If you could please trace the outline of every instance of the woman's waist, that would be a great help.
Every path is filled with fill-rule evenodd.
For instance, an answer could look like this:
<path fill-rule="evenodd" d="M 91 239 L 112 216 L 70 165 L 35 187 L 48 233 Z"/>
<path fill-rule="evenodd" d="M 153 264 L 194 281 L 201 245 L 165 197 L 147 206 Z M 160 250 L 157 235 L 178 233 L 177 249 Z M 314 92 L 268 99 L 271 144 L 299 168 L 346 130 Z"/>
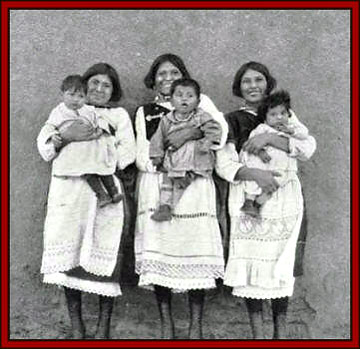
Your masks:
<path fill-rule="evenodd" d="M 212 154 L 208 153 L 201 156 L 197 156 L 193 154 L 189 156 L 165 156 L 163 164 L 164 168 L 168 171 L 188 171 L 195 170 L 193 171 L 199 170 L 197 171 L 206 170 L 212 170 L 215 165 L 215 160 Z"/>

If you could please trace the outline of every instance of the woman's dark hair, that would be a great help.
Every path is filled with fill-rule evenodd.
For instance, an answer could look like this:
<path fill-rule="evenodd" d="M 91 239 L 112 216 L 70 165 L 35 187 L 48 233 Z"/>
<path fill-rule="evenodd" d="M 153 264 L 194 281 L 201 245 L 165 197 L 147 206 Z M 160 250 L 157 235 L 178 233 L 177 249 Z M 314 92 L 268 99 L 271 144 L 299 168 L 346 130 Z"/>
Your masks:
<path fill-rule="evenodd" d="M 110 65 L 106 63 L 98 63 L 93 65 L 83 74 L 83 78 L 86 83 L 88 82 L 88 81 L 92 76 L 100 74 L 109 76 L 113 86 L 113 89 L 111 97 L 109 101 L 114 102 L 118 102 L 120 99 L 122 95 L 122 91 L 120 83 L 119 77 L 115 69 Z"/>
<path fill-rule="evenodd" d="M 273 108 L 280 105 L 284 105 L 284 106 L 289 113 L 289 114 L 289 118 L 291 115 L 289 111 L 290 111 L 291 105 L 291 101 L 290 96 L 288 92 L 284 90 L 280 90 L 273 93 L 272 93 L 265 98 L 263 100 L 260 104 L 257 112 L 259 120 L 264 121 L 266 120 L 266 115 L 269 109 Z"/>
<path fill-rule="evenodd" d="M 85 94 L 87 91 L 87 84 L 84 80 L 81 75 L 69 75 L 63 80 L 59 89 L 63 92 L 73 89 L 75 92 L 80 91 L 84 91 Z"/>
<path fill-rule="evenodd" d="M 249 69 L 257 71 L 264 75 L 266 79 L 267 83 L 267 87 L 265 93 L 267 96 L 276 86 L 276 80 L 270 73 L 267 67 L 261 63 L 250 61 L 250 62 L 243 64 L 239 69 L 235 75 L 232 87 L 232 90 L 234 95 L 239 97 L 243 97 L 241 90 L 241 81 L 243 76 L 246 72 Z"/>
<path fill-rule="evenodd" d="M 179 69 L 182 74 L 183 79 L 184 78 L 191 78 L 189 73 L 186 68 L 184 63 L 180 57 L 174 54 L 167 53 L 159 56 L 155 59 L 150 68 L 148 73 L 147 74 L 144 79 L 144 83 L 147 88 L 152 89 L 155 85 L 155 77 L 160 65 L 166 62 L 169 62 Z"/>
<path fill-rule="evenodd" d="M 174 94 L 176 87 L 181 86 L 188 87 L 192 87 L 195 91 L 195 93 L 198 99 L 200 98 L 201 89 L 200 86 L 196 80 L 188 78 L 182 78 L 174 81 L 171 85 L 170 94 L 172 96 Z"/>

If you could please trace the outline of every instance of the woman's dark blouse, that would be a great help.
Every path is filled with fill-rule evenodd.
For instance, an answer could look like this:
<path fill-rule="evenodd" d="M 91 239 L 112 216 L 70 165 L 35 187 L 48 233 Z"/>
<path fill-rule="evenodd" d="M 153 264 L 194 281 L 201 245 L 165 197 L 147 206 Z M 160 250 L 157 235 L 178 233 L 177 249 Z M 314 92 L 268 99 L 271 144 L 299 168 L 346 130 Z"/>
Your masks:
<path fill-rule="evenodd" d="M 226 113 L 225 118 L 229 126 L 229 130 L 227 142 L 234 143 L 236 148 L 237 152 L 240 152 L 242 146 L 249 137 L 251 131 L 255 129 L 261 122 L 258 118 L 256 114 L 246 110 L 247 109 L 241 109 L 227 114 Z"/>

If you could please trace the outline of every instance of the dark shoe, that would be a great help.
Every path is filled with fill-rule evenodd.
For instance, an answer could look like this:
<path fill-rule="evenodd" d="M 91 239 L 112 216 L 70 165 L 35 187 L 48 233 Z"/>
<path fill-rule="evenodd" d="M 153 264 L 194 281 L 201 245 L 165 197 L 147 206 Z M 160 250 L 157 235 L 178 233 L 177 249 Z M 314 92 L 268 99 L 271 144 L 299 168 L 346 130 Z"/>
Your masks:
<path fill-rule="evenodd" d="M 169 205 L 160 205 L 160 206 L 151 216 L 152 219 L 156 221 L 162 222 L 163 221 L 169 221 L 172 219 L 171 208 Z"/>
<path fill-rule="evenodd" d="M 113 202 L 111 197 L 107 194 L 103 194 L 105 195 L 98 196 L 98 204 L 100 208 L 105 207 L 107 205 L 112 203 Z"/>
<path fill-rule="evenodd" d="M 114 203 L 118 203 L 123 199 L 123 195 L 119 193 L 116 193 L 116 194 L 112 196 L 112 202 Z"/>
<path fill-rule="evenodd" d="M 259 210 L 260 206 L 252 200 L 246 199 L 241 209 L 244 213 L 253 217 L 258 217 L 259 215 Z"/>

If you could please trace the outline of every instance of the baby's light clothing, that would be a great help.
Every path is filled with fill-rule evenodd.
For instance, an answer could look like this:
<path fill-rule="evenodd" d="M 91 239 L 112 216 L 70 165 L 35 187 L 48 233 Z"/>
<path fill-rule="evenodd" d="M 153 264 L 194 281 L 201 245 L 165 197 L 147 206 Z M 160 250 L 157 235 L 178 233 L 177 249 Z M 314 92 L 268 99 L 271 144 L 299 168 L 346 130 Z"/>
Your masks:
<path fill-rule="evenodd" d="M 85 105 L 81 108 L 75 111 L 66 107 L 64 103 L 61 103 L 53 109 L 46 124 L 54 128 L 54 135 L 72 126 L 73 123 L 80 120 L 91 125 L 95 129 L 99 127 L 105 131 L 98 139 L 88 141 L 72 142 L 62 148 L 57 157 L 53 160 L 52 171 L 55 176 L 80 176 L 86 174 L 111 175 L 115 172 L 117 162 L 116 155 L 116 151 L 115 138 L 110 134 L 110 130 L 108 122 L 97 115 L 93 106 Z"/>

